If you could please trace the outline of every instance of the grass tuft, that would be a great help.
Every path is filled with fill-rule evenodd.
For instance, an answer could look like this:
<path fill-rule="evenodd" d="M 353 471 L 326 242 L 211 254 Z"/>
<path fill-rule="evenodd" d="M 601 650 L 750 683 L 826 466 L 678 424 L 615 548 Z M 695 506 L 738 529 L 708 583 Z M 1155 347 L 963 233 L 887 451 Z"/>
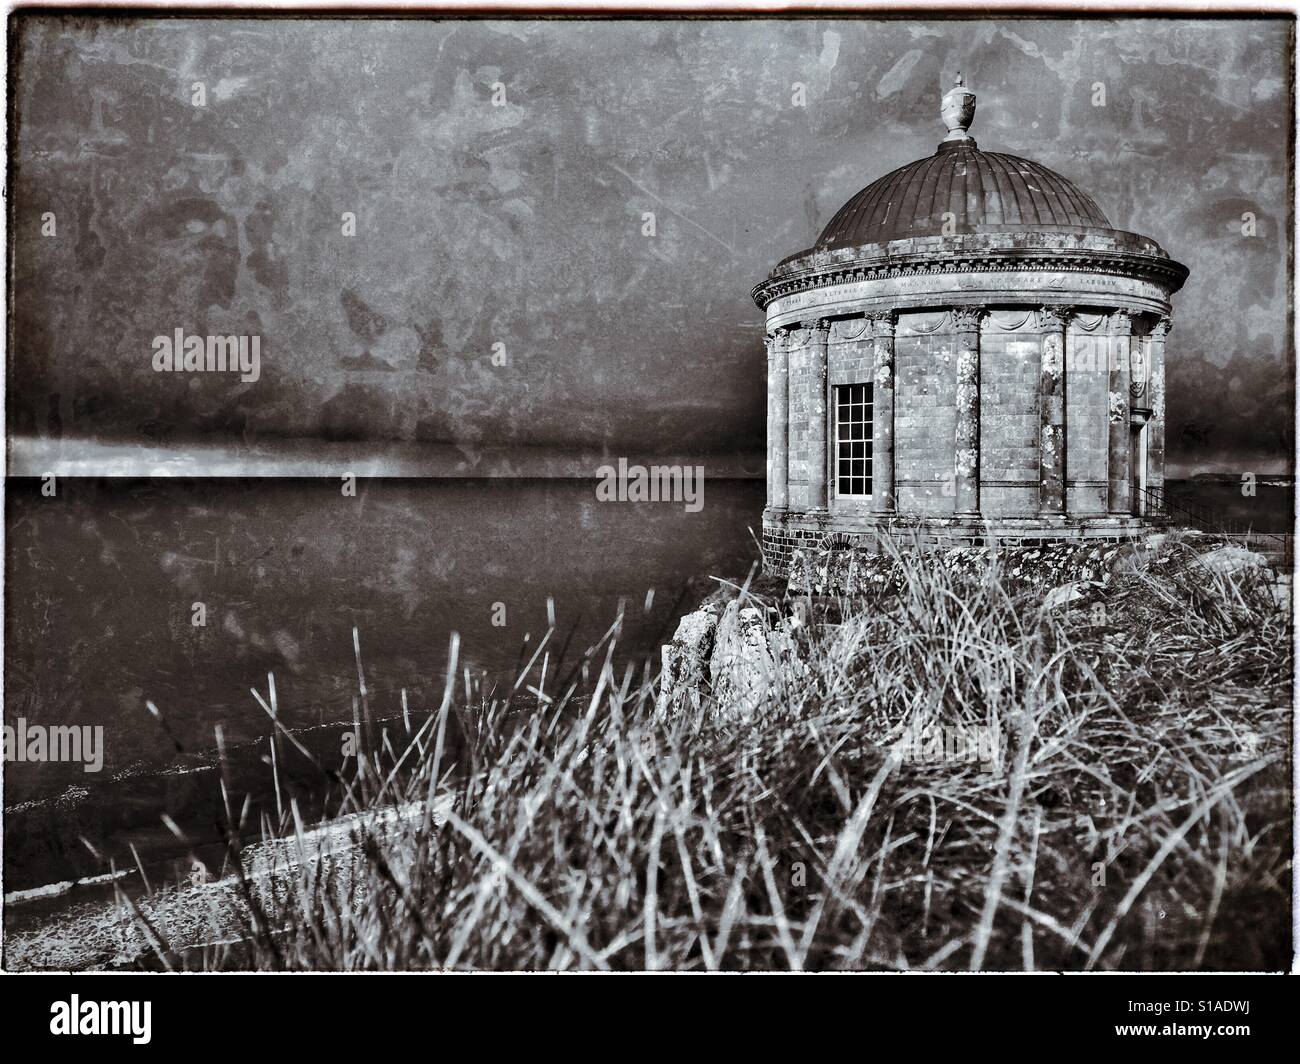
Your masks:
<path fill-rule="evenodd" d="M 754 711 L 738 715 L 706 693 L 701 708 L 655 713 L 655 685 L 645 670 L 615 668 L 618 625 L 574 663 L 545 634 L 510 691 L 460 690 L 453 663 L 442 704 L 413 732 L 403 692 L 403 730 L 367 741 L 346 780 L 335 824 L 309 829 L 283 811 L 255 866 L 230 838 L 242 922 L 232 944 L 187 957 L 189 965 L 303 969 L 734 969 L 1069 970 L 1279 969 L 1289 962 L 1290 858 L 1289 707 L 1293 661 L 1290 617 L 1264 572 L 1211 573 L 1176 536 L 1157 552 L 1133 552 L 1085 607 L 1045 610 L 1040 591 L 1012 590 L 995 567 L 980 580 L 959 579 L 918 553 L 899 551 L 900 591 L 876 603 L 832 602 L 833 623 L 792 624 L 787 606 L 738 592 L 760 607 L 767 634 L 797 645 L 799 661 L 773 677 Z M 999 740 L 994 764 L 900 759 L 900 737 L 934 728 L 985 728 Z M 358 643 L 359 702 L 370 715 Z"/>

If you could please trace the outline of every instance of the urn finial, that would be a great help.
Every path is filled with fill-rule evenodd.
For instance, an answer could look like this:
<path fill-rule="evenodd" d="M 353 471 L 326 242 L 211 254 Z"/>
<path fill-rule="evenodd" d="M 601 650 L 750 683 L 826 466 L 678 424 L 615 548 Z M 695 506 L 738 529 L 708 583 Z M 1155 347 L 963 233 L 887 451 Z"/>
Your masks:
<path fill-rule="evenodd" d="M 966 133 L 975 115 L 976 105 L 976 94 L 966 87 L 963 76 L 958 72 L 953 87 L 946 92 L 942 98 L 941 115 L 949 131 L 941 144 L 945 145 L 955 143 L 975 147 L 975 140 Z"/>

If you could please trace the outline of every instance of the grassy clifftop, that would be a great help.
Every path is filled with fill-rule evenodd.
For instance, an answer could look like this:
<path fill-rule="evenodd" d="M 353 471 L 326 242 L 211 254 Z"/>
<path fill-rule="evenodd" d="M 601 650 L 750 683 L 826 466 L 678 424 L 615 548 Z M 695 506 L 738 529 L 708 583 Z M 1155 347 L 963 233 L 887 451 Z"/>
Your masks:
<path fill-rule="evenodd" d="M 814 601 L 811 613 L 742 592 L 719 610 L 716 641 L 742 637 L 761 649 L 739 713 L 721 683 L 672 694 L 657 708 L 649 672 L 613 669 L 618 628 L 572 663 L 548 636 L 508 699 L 449 692 L 422 728 L 379 730 L 343 779 L 339 813 L 356 815 L 337 854 L 322 860 L 318 834 L 302 858 L 253 876 L 233 840 L 226 889 L 240 929 L 213 934 L 234 944 L 183 950 L 159 926 L 139 931 L 155 962 L 179 966 L 359 969 L 449 968 L 776 969 L 1281 969 L 1289 963 L 1291 613 L 1267 568 L 1210 568 L 1177 537 L 1110 562 L 1106 579 L 1045 607 L 1045 588 L 992 567 L 972 576 L 911 553 L 897 553 L 889 595 Z M 291 855 L 297 830 L 287 808 L 280 823 Z"/>

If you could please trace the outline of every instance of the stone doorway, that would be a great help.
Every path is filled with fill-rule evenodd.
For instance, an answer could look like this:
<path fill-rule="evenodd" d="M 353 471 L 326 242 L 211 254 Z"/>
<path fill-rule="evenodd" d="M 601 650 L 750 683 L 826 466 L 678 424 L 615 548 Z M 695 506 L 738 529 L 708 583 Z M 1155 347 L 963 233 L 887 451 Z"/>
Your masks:
<path fill-rule="evenodd" d="M 1148 509 L 1145 491 L 1147 486 L 1146 423 L 1132 425 L 1130 436 L 1130 511 L 1135 516 L 1144 516 Z"/>

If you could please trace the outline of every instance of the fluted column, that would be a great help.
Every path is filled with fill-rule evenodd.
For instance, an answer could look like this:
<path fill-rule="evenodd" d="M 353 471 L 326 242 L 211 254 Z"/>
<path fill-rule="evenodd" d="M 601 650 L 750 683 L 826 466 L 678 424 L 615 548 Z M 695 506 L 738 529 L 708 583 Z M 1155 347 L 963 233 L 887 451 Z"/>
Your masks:
<path fill-rule="evenodd" d="M 1131 515 L 1130 369 L 1131 343 L 1131 316 L 1129 312 L 1121 310 L 1111 314 L 1108 324 L 1108 351 L 1109 371 L 1108 394 L 1108 511 L 1113 515 Z"/>
<path fill-rule="evenodd" d="M 808 364 L 808 451 L 807 462 L 808 506 L 809 510 L 825 510 L 827 506 L 827 373 L 829 322 L 826 318 L 803 323 L 809 331 Z"/>
<path fill-rule="evenodd" d="M 1164 498 L 1165 454 L 1165 350 L 1166 337 L 1172 326 L 1170 318 L 1166 316 L 1159 319 L 1151 330 L 1149 341 L 1149 364 L 1147 368 L 1148 377 L 1149 403 L 1152 411 L 1147 430 L 1147 486 L 1162 503 Z"/>
<path fill-rule="evenodd" d="M 1040 433 L 1039 511 L 1042 516 L 1058 516 L 1065 514 L 1065 387 L 1064 360 L 1068 307 L 1044 307 L 1038 313 L 1038 322 L 1041 335 L 1039 399 Z"/>
<path fill-rule="evenodd" d="M 894 488 L 894 374 L 895 314 L 891 312 L 869 315 L 873 330 L 874 357 L 873 378 L 872 508 L 877 513 L 892 513 L 897 509 Z"/>
<path fill-rule="evenodd" d="M 768 507 L 774 510 L 788 509 L 788 420 L 789 402 L 787 378 L 788 374 L 788 333 L 780 331 L 765 338 L 768 352 Z"/>
<path fill-rule="evenodd" d="M 980 323 L 985 311 L 977 307 L 958 307 L 953 312 L 957 348 L 956 413 L 954 472 L 956 493 L 955 512 L 959 516 L 978 516 L 980 507 L 979 488 L 980 466 Z"/>

